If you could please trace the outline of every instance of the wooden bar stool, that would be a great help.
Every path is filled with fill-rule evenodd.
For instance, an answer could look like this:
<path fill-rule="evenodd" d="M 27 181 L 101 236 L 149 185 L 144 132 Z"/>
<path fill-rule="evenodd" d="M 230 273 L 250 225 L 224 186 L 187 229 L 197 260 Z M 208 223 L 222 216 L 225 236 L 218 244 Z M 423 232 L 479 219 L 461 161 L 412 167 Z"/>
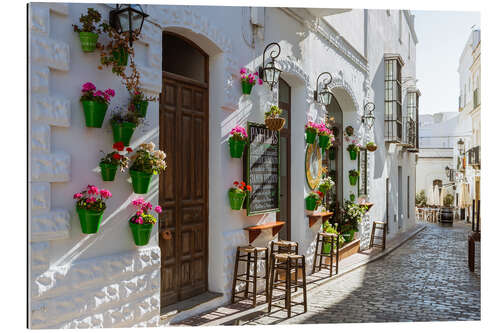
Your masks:
<path fill-rule="evenodd" d="M 275 241 L 271 241 L 270 252 L 270 257 L 275 253 L 298 254 L 298 243 L 294 241 L 279 240 Z M 297 283 L 297 276 L 298 274 L 294 268 L 291 273 L 293 274 L 294 272 L 294 279 L 296 285 Z M 285 271 L 285 268 L 276 268 L 279 270 Z M 277 274 L 276 275 L 276 280 L 274 281 L 278 281 L 278 277 L 279 273 Z M 297 287 L 295 285 L 295 291 L 297 291 Z M 271 269 L 271 267 L 269 267 L 269 272 Z"/>
<path fill-rule="evenodd" d="M 294 305 L 304 305 L 304 313 L 307 312 L 307 301 L 306 280 L 305 259 L 304 255 L 281 253 L 273 253 L 271 256 L 271 279 L 270 292 L 268 300 L 268 312 L 271 312 L 272 305 L 282 309 L 286 309 L 289 318 L 291 315 L 291 307 Z M 275 304 L 273 305 L 272 295 L 274 289 L 285 291 L 285 306 L 283 307 Z M 292 286 L 302 288 L 303 292 L 303 302 L 291 302 L 291 290 Z M 302 270 L 302 278 L 301 282 L 297 282 L 296 280 L 292 281 L 291 276 L 292 269 L 295 269 L 297 277 L 299 268 Z M 277 269 L 285 269 L 285 280 L 279 279 L 275 281 L 274 280 L 275 273 L 277 276 Z M 279 287 L 283 285 L 283 281 L 285 284 L 285 288 Z M 276 300 L 280 301 L 281 299 Z"/>
<path fill-rule="evenodd" d="M 383 249 L 381 250 L 385 250 L 386 246 L 387 225 L 387 223 L 382 221 L 373 221 L 371 236 L 370 241 L 370 248 L 375 247 L 379 247 Z M 376 230 L 382 230 L 383 234 L 382 236 L 375 236 Z M 375 244 L 374 241 L 376 239 L 380 239 L 382 240 L 382 244 Z"/>
<path fill-rule="evenodd" d="M 231 303 L 235 303 L 235 298 L 242 299 L 248 299 L 248 295 L 251 294 L 254 308 L 256 306 L 257 284 L 258 279 L 265 279 L 266 285 L 265 293 L 267 302 L 268 298 L 269 288 L 269 275 L 268 252 L 268 248 L 260 247 L 254 247 L 250 245 L 248 246 L 241 246 L 237 247 L 233 280 Z M 257 267 L 260 260 L 265 261 L 265 276 L 257 276 Z M 246 273 L 238 274 L 239 262 L 246 262 Z M 236 293 L 236 285 L 237 281 L 245 282 L 245 289 Z M 253 263 L 253 274 L 250 274 L 251 270 L 251 263 Z M 249 284 L 252 283 L 252 291 L 249 291 Z M 244 297 L 238 296 L 239 293 L 244 293 Z M 263 256 L 259 256 L 259 254 L 263 254 Z"/>
<path fill-rule="evenodd" d="M 335 256 L 335 273 L 338 274 L 339 260 L 339 237 L 333 233 L 319 232 L 317 235 L 316 245 L 313 264 L 312 273 L 316 272 L 316 267 L 318 271 L 324 268 L 329 268 L 330 276 L 332 276 L 333 262 Z M 324 245 L 328 244 L 330 245 L 330 250 L 327 254 L 323 252 Z M 323 263 L 323 258 L 330 258 L 330 264 Z M 319 264 L 317 264 L 317 258 L 319 254 Z M 319 253 L 317 252 L 319 247 Z"/>

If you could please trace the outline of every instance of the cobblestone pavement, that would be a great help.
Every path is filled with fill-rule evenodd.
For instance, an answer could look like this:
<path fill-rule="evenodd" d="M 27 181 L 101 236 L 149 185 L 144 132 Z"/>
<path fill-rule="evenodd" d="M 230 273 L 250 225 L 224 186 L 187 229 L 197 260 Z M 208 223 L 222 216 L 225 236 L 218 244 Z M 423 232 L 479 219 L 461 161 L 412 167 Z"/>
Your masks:
<path fill-rule="evenodd" d="M 474 273 L 469 272 L 467 262 L 467 237 L 471 226 L 455 222 L 453 228 L 440 226 L 435 224 L 428 224 L 427 228 L 388 255 L 326 284 L 308 294 L 308 313 L 302 313 L 303 307 L 299 305 L 292 309 L 292 317 L 288 319 L 285 311 L 275 308 L 270 312 L 258 312 L 249 318 L 241 318 L 238 324 L 242 325 L 277 324 L 351 323 L 374 322 L 435 321 L 480 320 L 480 271 L 479 242 L 476 248 L 476 269 Z M 301 295 L 294 301 L 303 301 Z"/>

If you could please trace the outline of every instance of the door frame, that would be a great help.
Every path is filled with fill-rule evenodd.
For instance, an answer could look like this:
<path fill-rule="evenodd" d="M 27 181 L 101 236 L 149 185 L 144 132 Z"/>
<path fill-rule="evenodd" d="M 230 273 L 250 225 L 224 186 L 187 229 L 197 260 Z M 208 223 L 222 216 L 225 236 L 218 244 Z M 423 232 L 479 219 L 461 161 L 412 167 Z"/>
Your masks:
<path fill-rule="evenodd" d="M 203 268 L 205 279 L 205 290 L 208 291 L 208 286 L 209 274 L 208 270 L 210 258 L 209 243 L 209 234 L 210 230 L 209 219 L 209 205 L 210 199 L 209 194 L 210 146 L 210 97 L 210 88 L 209 84 L 210 80 L 209 73 L 209 55 L 203 49 L 187 38 L 174 32 L 168 31 L 162 31 L 162 41 L 165 35 L 171 35 L 181 39 L 197 50 L 205 56 L 204 62 L 205 82 L 198 81 L 194 79 L 177 74 L 169 72 L 163 70 L 163 63 L 165 56 L 165 52 L 162 48 L 162 93 L 163 91 L 163 78 L 165 78 L 185 84 L 193 85 L 206 90 L 206 96 L 204 101 L 204 105 L 206 116 L 206 120 L 204 124 L 206 135 L 206 139 L 203 144 L 203 148 L 206 152 L 206 178 L 198 182 L 203 182 L 203 186 L 205 190 L 205 211 L 204 222 L 205 228 L 204 237 L 206 257 L 205 263 Z M 176 237 L 174 246 L 176 255 L 176 267 L 179 264 L 177 256 L 179 255 L 178 248 L 181 240 L 176 233 Z M 176 276 L 173 277 L 177 282 L 181 270 L 176 268 Z M 180 184 L 175 183 L 175 190 L 177 196 L 178 196 Z M 175 211 L 179 211 L 178 201 L 176 199 Z M 160 297 L 160 311 L 168 306 L 162 305 Z M 159 132 L 159 137 L 160 145 L 162 142 L 161 129 Z M 177 136 L 175 145 L 179 147 L 178 141 L 181 136 Z M 163 285 L 160 282 L 160 295 L 162 294 Z M 161 126 L 160 116 L 162 115 L 159 112 L 159 130 Z M 176 164 L 180 164 L 180 159 L 176 159 Z M 161 233 L 160 228 L 160 224 L 157 232 Z M 160 200 L 161 195 L 160 190 L 158 195 Z M 173 166 L 178 169 L 179 165 Z M 176 220 L 176 229 L 178 228 Z M 179 301 L 171 304 L 175 304 L 181 301 Z M 165 152 L 168 154 L 168 150 Z M 162 47 L 163 49 L 163 40 Z"/>
<path fill-rule="evenodd" d="M 284 133 L 286 138 L 287 143 L 286 148 L 286 165 L 286 173 L 287 175 L 286 180 L 287 184 L 286 188 L 287 204 L 286 215 L 288 220 L 286 227 L 286 234 L 287 240 L 291 240 L 291 229 L 292 225 L 291 220 L 291 129 L 292 107 L 292 88 L 290 84 L 280 77 L 279 80 L 285 82 L 289 89 L 289 96 L 290 104 L 279 101 L 279 95 L 278 98 L 278 107 L 282 108 L 281 104 L 282 105 L 286 105 L 288 112 L 288 123 L 286 128 L 282 128 L 280 132 L 280 138 Z M 277 220 L 280 220 L 280 211 L 277 214 Z M 280 150 L 282 146 L 280 142 Z M 278 94 L 279 92 L 279 86 L 278 88 Z M 282 207 L 281 203 L 279 207 Z"/>

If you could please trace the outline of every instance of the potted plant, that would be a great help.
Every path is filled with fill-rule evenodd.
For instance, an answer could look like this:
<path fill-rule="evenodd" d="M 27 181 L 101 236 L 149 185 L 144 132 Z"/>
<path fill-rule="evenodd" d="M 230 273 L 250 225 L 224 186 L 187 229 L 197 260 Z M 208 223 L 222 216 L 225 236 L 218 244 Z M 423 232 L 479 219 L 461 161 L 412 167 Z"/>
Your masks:
<path fill-rule="evenodd" d="M 240 69 L 240 75 L 241 79 L 242 93 L 245 95 L 250 95 L 252 89 L 254 85 L 258 82 L 259 85 L 262 85 L 263 83 L 262 79 L 258 77 L 258 72 L 252 73 L 246 68 L 244 68 L 244 67 Z"/>
<path fill-rule="evenodd" d="M 349 151 L 350 159 L 352 160 L 356 160 L 359 152 L 360 150 L 360 144 L 355 140 L 353 140 L 347 147 L 347 151 Z"/>
<path fill-rule="evenodd" d="M 102 29 L 109 39 L 109 43 L 98 46 L 101 52 L 100 61 L 101 65 L 113 67 L 111 72 L 120 76 L 124 75 L 124 70 L 128 63 L 129 55 L 133 57 L 134 53 L 134 49 L 131 45 L 130 41 L 134 42 L 134 41 L 138 40 L 138 35 L 135 31 L 131 34 L 127 33 L 121 34 L 114 29 L 107 23 L 102 23 Z"/>
<path fill-rule="evenodd" d="M 357 182 L 359 175 L 359 171 L 354 169 L 350 170 L 349 171 L 349 181 L 352 186 L 355 186 Z"/>
<path fill-rule="evenodd" d="M 232 129 L 230 133 L 231 137 L 229 139 L 230 154 L 232 158 L 241 158 L 242 155 L 244 151 L 245 146 L 247 142 L 248 136 L 245 129 L 241 126 L 237 126 Z"/>
<path fill-rule="evenodd" d="M 349 127 L 348 125 L 345 129 L 345 135 L 348 136 L 352 136 L 354 133 L 354 129 L 353 127 L 349 125 Z"/>
<path fill-rule="evenodd" d="M 137 116 L 142 118 L 146 117 L 147 110 L 149 102 L 152 101 L 156 101 L 156 98 L 148 96 L 145 96 L 144 93 L 140 92 L 139 90 L 135 90 L 131 96 L 131 101 L 130 106 L 131 110 L 137 114 Z"/>
<path fill-rule="evenodd" d="M 82 85 L 82 95 L 80 99 L 83 107 L 85 118 L 86 127 L 101 128 L 111 98 L 115 96 L 115 93 L 113 89 L 106 89 L 105 91 L 97 90 L 96 92 L 96 87 L 92 82 L 87 82 Z"/>
<path fill-rule="evenodd" d="M 354 202 L 355 200 L 355 194 L 352 192 L 351 191 L 349 197 L 351 202 Z"/>
<path fill-rule="evenodd" d="M 135 128 L 141 123 L 142 119 L 136 113 L 131 110 L 129 105 L 129 109 L 125 111 L 121 107 L 116 110 L 110 120 L 111 126 L 112 126 L 113 136 L 114 143 L 118 142 L 122 142 L 126 146 L 130 145 L 131 138 L 133 135 Z"/>
<path fill-rule="evenodd" d="M 146 202 L 142 196 L 132 201 L 132 205 L 137 209 L 136 213 L 129 219 L 129 224 L 133 237 L 134 241 L 137 246 L 142 246 L 147 245 L 149 241 L 152 228 L 157 221 L 157 219 L 152 215 L 148 212 L 153 208 L 151 202 Z M 161 206 L 157 206 L 153 209 L 158 214 L 162 212 Z"/>
<path fill-rule="evenodd" d="M 319 138 L 318 136 L 319 145 L 323 150 L 323 151 L 330 148 L 334 139 L 333 133 L 328 129 L 324 123 L 320 123 L 318 128 L 318 132 Z"/>
<path fill-rule="evenodd" d="M 116 142 L 113 146 L 114 151 L 105 155 L 100 161 L 99 165 L 101 170 L 101 174 L 103 181 L 113 181 L 118 168 L 119 166 L 122 173 L 128 166 L 128 157 L 120 153 L 125 149 L 123 142 Z M 127 147 L 126 150 L 128 152 L 132 152 L 131 148 Z M 105 153 L 101 151 L 103 154 Z"/>
<path fill-rule="evenodd" d="M 97 42 L 99 35 L 97 34 L 101 33 L 101 30 L 93 24 L 98 24 L 101 20 L 101 14 L 96 10 L 92 8 L 87 8 L 87 15 L 81 15 L 79 20 L 82 25 L 81 27 L 74 25 L 73 26 L 74 31 L 79 33 L 80 40 L 83 53 L 84 52 L 93 52 L 96 48 Z"/>
<path fill-rule="evenodd" d="M 339 237 L 339 246 L 341 249 L 345 241 L 344 237 L 341 235 L 339 233 L 336 226 L 332 226 L 329 221 L 327 221 L 323 223 L 323 231 L 326 233 L 338 235 L 336 236 Z M 324 254 L 329 254 L 331 251 L 331 244 L 326 242 L 323 243 L 322 252 Z M 333 245 L 333 249 L 336 249 L 336 243 L 334 240 Z"/>
<path fill-rule="evenodd" d="M 311 191 L 305 199 L 306 206 L 306 210 L 310 211 L 314 211 L 321 202 L 323 196 L 323 192 L 319 191 Z"/>
<path fill-rule="evenodd" d="M 319 191 L 325 194 L 333 187 L 335 183 L 333 181 L 329 176 L 325 176 L 320 180 L 319 187 Z"/>
<path fill-rule="evenodd" d="M 76 210 L 80 221 L 82 232 L 85 234 L 97 234 L 104 211 L 106 208 L 105 200 L 112 196 L 111 192 L 105 189 L 99 190 L 95 185 L 88 185 L 87 188 L 80 192 L 74 194 L 73 198 L 77 200 L 76 205 Z"/>
<path fill-rule="evenodd" d="M 339 226 L 340 232 L 344 235 L 348 235 L 350 236 L 345 236 L 346 242 L 351 242 L 354 238 L 355 232 L 358 232 L 359 223 L 361 222 L 364 215 L 366 211 L 366 208 L 355 203 L 347 200 L 344 203 L 344 205 L 341 222 Z"/>
<path fill-rule="evenodd" d="M 377 144 L 376 146 L 375 142 L 371 141 L 367 143 L 366 147 L 368 151 L 372 152 L 377 150 Z"/>
<path fill-rule="evenodd" d="M 165 159 L 166 155 L 162 150 L 154 150 L 155 144 L 152 142 L 145 144 L 141 144 L 134 154 L 131 158 L 133 162 L 129 170 L 131 176 L 134 193 L 140 194 L 144 194 L 148 192 L 151 179 L 154 174 L 158 174 L 163 171 L 166 167 Z"/>
<path fill-rule="evenodd" d="M 265 123 L 267 127 L 271 130 L 276 131 L 280 131 L 283 127 L 285 123 L 285 119 L 278 116 L 281 115 L 282 111 L 278 106 L 274 105 L 272 105 L 270 109 L 270 110 L 265 113 Z"/>
<path fill-rule="evenodd" d="M 309 122 L 305 125 L 306 139 L 306 143 L 310 144 L 314 144 L 318 131 L 318 124 L 314 123 L 315 122 L 307 121 Z"/>
<path fill-rule="evenodd" d="M 233 183 L 233 187 L 229 189 L 228 194 L 231 209 L 234 210 L 241 210 L 246 195 L 252 191 L 252 186 L 248 185 L 243 181 L 242 182 L 234 181 Z"/>

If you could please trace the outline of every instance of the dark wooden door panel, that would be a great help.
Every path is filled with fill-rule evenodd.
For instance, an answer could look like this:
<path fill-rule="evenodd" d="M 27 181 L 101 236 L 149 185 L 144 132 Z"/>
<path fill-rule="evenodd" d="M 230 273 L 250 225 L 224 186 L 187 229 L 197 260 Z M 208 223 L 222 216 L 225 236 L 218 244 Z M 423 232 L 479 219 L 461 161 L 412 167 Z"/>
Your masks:
<path fill-rule="evenodd" d="M 162 93 L 160 99 L 160 148 L 166 151 L 168 170 L 160 176 L 160 196 L 159 201 L 163 209 L 160 220 L 160 231 L 168 231 L 170 239 L 166 240 L 160 237 L 160 245 L 162 252 L 162 279 L 161 306 L 163 307 L 207 291 L 208 282 L 208 246 L 207 242 L 208 224 L 208 108 L 208 91 L 206 87 L 201 87 L 177 76 L 171 77 L 164 72 Z"/>

